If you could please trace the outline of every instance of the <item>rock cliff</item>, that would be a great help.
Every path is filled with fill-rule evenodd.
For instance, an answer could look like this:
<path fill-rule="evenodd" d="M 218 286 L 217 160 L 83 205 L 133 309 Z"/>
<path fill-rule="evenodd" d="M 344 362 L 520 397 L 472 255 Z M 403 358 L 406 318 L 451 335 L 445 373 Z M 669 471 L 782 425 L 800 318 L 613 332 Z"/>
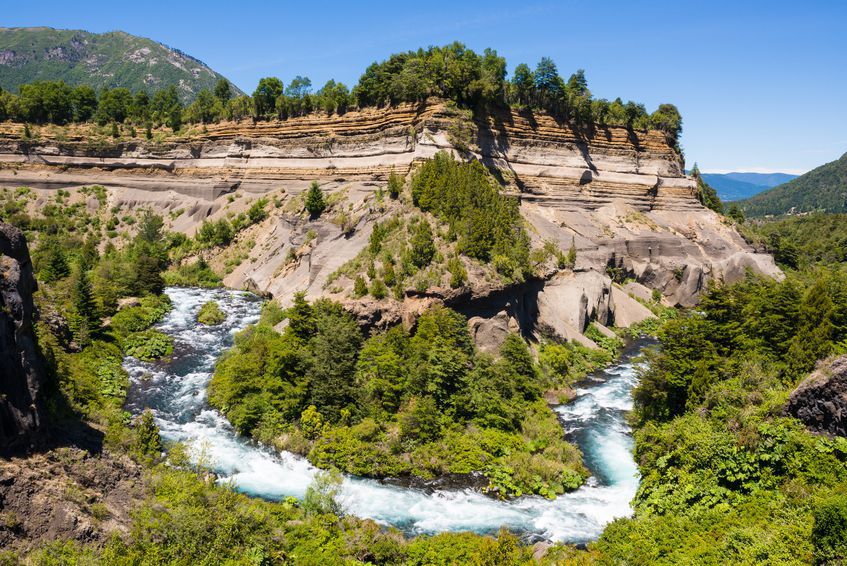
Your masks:
<path fill-rule="evenodd" d="M 26 242 L 21 231 L 0 221 L 0 377 L 0 450 L 15 448 L 27 443 L 31 438 L 44 430 L 45 418 L 41 389 L 45 378 L 45 368 L 37 347 L 32 325 L 33 307 L 32 294 L 36 286 Z"/>
<path fill-rule="evenodd" d="M 833 360 L 821 362 L 817 370 L 804 380 L 790 396 L 787 408 L 789 413 L 800 420 L 812 431 L 832 435 L 847 436 L 847 356 L 841 356 Z"/>
<path fill-rule="evenodd" d="M 519 289 L 505 289 L 471 272 L 470 290 L 430 289 L 425 293 L 409 293 L 405 301 L 362 301 L 349 305 L 370 323 L 396 322 L 419 309 L 422 301 L 440 300 L 464 310 L 470 316 L 482 309 L 497 328 L 545 326 L 561 336 L 579 339 L 590 320 L 605 325 L 630 324 L 644 316 L 633 296 L 648 297 L 657 288 L 669 304 L 694 305 L 710 279 L 737 280 L 750 269 L 776 278 L 781 275 L 770 257 L 751 248 L 728 221 L 698 203 L 694 181 L 684 175 L 682 159 L 661 131 L 636 132 L 612 126 L 581 131 L 541 113 L 502 111 L 477 119 L 440 101 L 350 112 L 340 117 L 317 114 L 285 121 L 224 123 L 195 128 L 175 137 L 158 131 L 152 140 L 106 138 L 87 125 L 37 129 L 30 140 L 20 140 L 21 125 L 0 123 L 0 187 L 32 186 L 43 197 L 54 189 L 99 184 L 111 189 L 108 206 L 129 209 L 151 206 L 166 216 L 170 228 L 192 235 L 201 222 L 243 212 L 255 199 L 266 195 L 277 203 L 266 220 L 239 235 L 235 244 L 246 259 L 227 269 L 226 284 L 268 293 L 287 301 L 297 289 L 312 295 L 334 294 L 328 278 L 365 246 L 374 223 L 402 212 L 391 203 L 376 205 L 376 195 L 384 189 L 389 172 L 407 174 L 421 161 L 444 149 L 485 163 L 506 190 L 520 198 L 521 209 L 536 247 L 547 241 L 564 250 L 575 245 L 578 260 L 571 274 L 552 271 Z M 298 214 L 297 196 L 315 179 L 340 211 L 332 218 L 308 221 Z M 612 280 L 638 282 L 637 292 L 614 285 Z M 477 324 L 480 337 L 496 331 Z M 218 267 L 234 254 L 221 252 Z M 482 308 L 472 304 L 481 300 L 491 303 Z"/>

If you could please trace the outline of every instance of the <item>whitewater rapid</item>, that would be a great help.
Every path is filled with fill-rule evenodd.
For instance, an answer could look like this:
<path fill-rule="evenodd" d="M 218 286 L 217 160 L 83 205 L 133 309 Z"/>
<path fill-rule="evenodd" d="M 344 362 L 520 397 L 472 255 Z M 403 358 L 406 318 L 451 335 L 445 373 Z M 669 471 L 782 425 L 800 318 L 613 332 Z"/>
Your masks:
<path fill-rule="evenodd" d="M 555 408 L 570 439 L 579 445 L 592 476 L 582 488 L 551 501 L 537 496 L 524 496 L 511 501 L 499 501 L 469 489 L 421 489 L 389 485 L 373 480 L 346 476 L 339 499 L 347 513 L 399 528 L 409 534 L 454 531 L 495 532 L 502 526 L 533 538 L 579 543 L 596 539 L 609 521 L 632 514 L 630 503 L 638 487 L 638 471 L 632 455 L 633 442 L 623 416 L 632 406 L 630 393 L 637 380 L 632 359 L 638 348 L 631 348 L 618 364 L 594 375 L 578 388 L 575 401 Z M 248 293 L 221 289 L 167 288 L 174 308 L 156 328 L 175 338 L 174 354 L 168 363 L 146 363 L 127 357 L 123 363 L 132 380 L 127 405 L 134 415 L 146 408 L 152 408 L 164 439 L 187 442 L 194 457 L 216 471 L 223 481 L 231 481 L 240 492 L 277 501 L 287 496 L 302 497 L 317 470 L 304 459 L 289 453 L 269 450 L 239 436 L 222 415 L 208 405 L 205 392 L 217 358 L 232 345 L 234 333 L 259 319 L 261 299 Z M 217 301 L 228 317 L 222 325 L 208 328 L 195 322 L 200 305 L 210 300 Z"/>

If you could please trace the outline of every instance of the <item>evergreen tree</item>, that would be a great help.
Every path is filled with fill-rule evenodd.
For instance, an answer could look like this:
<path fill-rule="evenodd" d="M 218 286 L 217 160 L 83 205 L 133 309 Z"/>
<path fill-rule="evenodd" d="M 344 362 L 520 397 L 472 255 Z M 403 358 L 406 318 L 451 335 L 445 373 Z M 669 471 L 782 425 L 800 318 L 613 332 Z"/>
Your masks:
<path fill-rule="evenodd" d="M 312 307 L 305 298 L 305 292 L 301 291 L 295 293 L 293 306 L 288 311 L 289 328 L 296 337 L 306 340 L 312 337 L 316 331 L 315 315 Z"/>
<path fill-rule="evenodd" d="M 45 243 L 46 250 L 43 256 L 42 265 L 39 271 L 39 276 L 44 282 L 49 283 L 62 279 L 68 275 L 70 271 L 66 255 L 62 246 L 56 238 L 50 238 Z"/>
<path fill-rule="evenodd" d="M 577 257 L 577 252 L 575 244 L 575 237 L 572 236 L 572 242 L 567 254 L 566 259 L 566 265 L 572 269 L 575 265 Z"/>
<path fill-rule="evenodd" d="M 411 260 L 414 265 L 420 269 L 428 265 L 433 259 L 435 252 L 435 247 L 432 230 L 430 224 L 425 218 L 421 218 L 413 230 L 410 242 L 411 246 L 410 253 Z"/>
<path fill-rule="evenodd" d="M 305 201 L 305 205 L 306 209 L 312 217 L 317 217 L 325 210 L 326 204 L 323 193 L 318 184 L 317 181 L 312 181 L 308 190 Z"/>
<path fill-rule="evenodd" d="M 220 100 L 222 104 L 226 104 L 232 97 L 233 93 L 232 92 L 231 86 L 228 80 L 224 78 L 220 78 L 217 82 L 214 89 L 214 95 Z"/>
<path fill-rule="evenodd" d="M 359 298 L 367 294 L 368 290 L 367 284 L 364 278 L 360 275 L 358 275 L 355 280 L 353 293 L 354 297 Z"/>
<path fill-rule="evenodd" d="M 145 458 L 156 458 L 162 453 L 162 446 L 159 428 L 156 426 L 153 414 L 151 410 L 147 409 L 136 419 L 135 434 L 135 450 L 138 455 Z"/>

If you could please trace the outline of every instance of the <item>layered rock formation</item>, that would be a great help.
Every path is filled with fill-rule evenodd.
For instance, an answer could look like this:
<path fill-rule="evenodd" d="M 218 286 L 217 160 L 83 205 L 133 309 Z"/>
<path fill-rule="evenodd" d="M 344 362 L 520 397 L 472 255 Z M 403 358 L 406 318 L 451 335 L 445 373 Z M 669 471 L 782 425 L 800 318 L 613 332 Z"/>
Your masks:
<path fill-rule="evenodd" d="M 832 435 L 847 436 L 847 356 L 841 356 L 833 360 L 822 362 L 814 373 L 805 379 L 790 396 L 787 408 L 789 413 L 800 420 L 812 431 Z"/>
<path fill-rule="evenodd" d="M 0 378 L 0 450 L 15 448 L 28 442 L 35 435 L 43 431 L 45 415 L 41 391 L 45 377 L 45 368 L 37 347 L 32 325 L 33 305 L 32 294 L 36 286 L 26 242 L 20 230 L 0 221 Z"/>
<path fill-rule="evenodd" d="M 58 133 L 46 128 L 34 133 L 36 141 L 20 141 L 20 125 L 0 124 L 0 187 L 27 185 L 42 190 L 100 184 L 112 189 L 109 206 L 132 208 L 151 206 L 167 216 L 170 228 L 192 234 L 204 219 L 214 219 L 245 210 L 251 200 L 265 194 L 280 203 L 265 221 L 238 237 L 248 261 L 243 261 L 226 276 L 226 284 L 268 293 L 287 301 L 297 289 L 314 296 L 328 293 L 328 277 L 364 247 L 374 222 L 398 213 L 396 208 L 375 205 L 374 193 L 384 187 L 389 172 L 409 173 L 418 162 L 444 149 L 483 161 L 509 191 L 518 196 L 535 245 L 550 241 L 564 251 L 574 244 L 578 253 L 574 274 L 550 272 L 540 281 L 505 291 L 481 278 L 471 278 L 471 292 L 432 288 L 423 298 L 441 300 L 473 315 L 484 310 L 487 317 L 506 316 L 508 328 L 544 325 L 562 337 L 579 338 L 590 320 L 604 325 L 633 323 L 646 314 L 628 293 L 611 281 L 637 280 L 648 297 L 657 288 L 670 304 L 693 305 L 710 279 L 737 280 L 749 269 L 775 277 L 781 276 L 770 257 L 754 251 L 725 219 L 698 204 L 693 180 L 685 176 L 680 156 L 661 132 L 635 132 L 619 127 L 600 127 L 584 133 L 545 115 L 504 111 L 476 120 L 440 102 L 351 112 L 341 116 L 314 115 L 280 122 L 219 123 L 153 142 L 92 137 L 90 127 L 71 126 Z M 306 221 L 292 203 L 314 178 L 347 218 Z M 371 323 L 397 322 L 420 308 L 421 297 L 412 295 L 406 302 L 349 305 Z M 481 300 L 491 303 L 483 308 L 471 305 Z M 492 335 L 483 325 L 476 328 L 483 335 Z"/>

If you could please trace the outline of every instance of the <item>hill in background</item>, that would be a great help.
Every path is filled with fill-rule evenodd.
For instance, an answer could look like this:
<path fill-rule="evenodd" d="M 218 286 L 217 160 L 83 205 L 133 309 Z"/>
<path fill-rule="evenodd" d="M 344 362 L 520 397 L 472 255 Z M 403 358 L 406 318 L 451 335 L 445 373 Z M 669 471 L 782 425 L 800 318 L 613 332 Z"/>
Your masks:
<path fill-rule="evenodd" d="M 62 80 L 71 85 L 88 84 L 96 89 L 105 88 L 125 87 L 134 92 L 144 90 L 152 92 L 172 84 L 176 86 L 184 102 L 190 101 L 203 88 L 211 89 L 222 76 L 200 61 L 182 52 L 149 39 L 118 31 L 99 34 L 78 30 L 61 30 L 43 27 L 31 28 L 0 28 L 0 88 L 16 92 L 19 85 L 42 80 Z"/>
<path fill-rule="evenodd" d="M 821 166 L 797 178 L 747 199 L 739 202 L 745 213 L 749 216 L 775 215 L 816 211 L 829 212 L 847 212 L 847 153 L 837 160 Z"/>
<path fill-rule="evenodd" d="M 761 173 L 733 172 L 724 174 L 712 173 L 702 173 L 703 179 L 711 186 L 715 188 L 721 201 L 735 201 L 751 197 L 768 189 L 787 182 L 798 176 L 784 173 Z"/>

